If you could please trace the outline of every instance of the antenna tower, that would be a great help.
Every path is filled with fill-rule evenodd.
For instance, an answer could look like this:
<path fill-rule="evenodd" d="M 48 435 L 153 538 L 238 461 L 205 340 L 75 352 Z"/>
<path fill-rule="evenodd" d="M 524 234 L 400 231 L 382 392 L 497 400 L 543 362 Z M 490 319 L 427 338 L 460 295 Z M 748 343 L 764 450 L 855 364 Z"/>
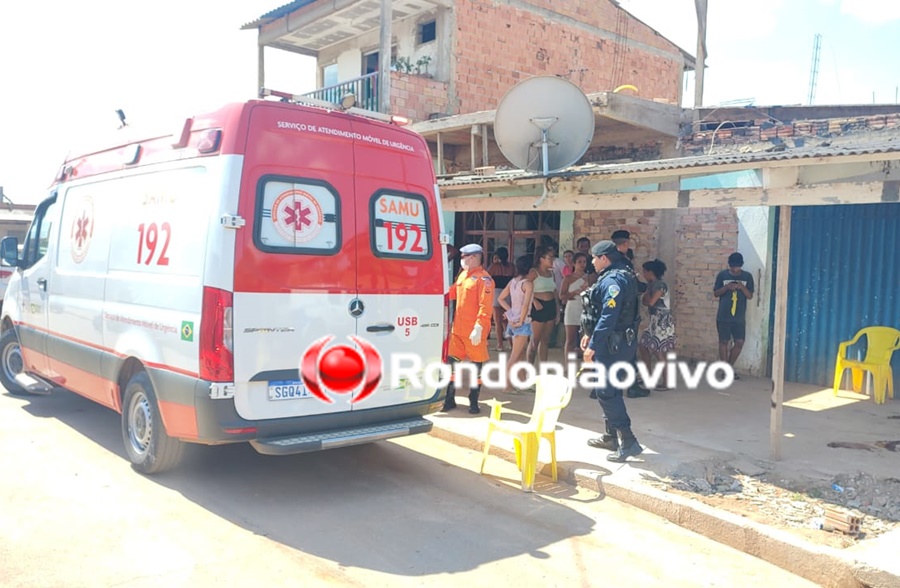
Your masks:
<path fill-rule="evenodd" d="M 814 44 L 811 69 L 809 85 L 808 105 L 812 105 L 815 96 L 818 72 L 818 68 L 821 45 L 821 34 L 816 33 L 814 39 Z"/>

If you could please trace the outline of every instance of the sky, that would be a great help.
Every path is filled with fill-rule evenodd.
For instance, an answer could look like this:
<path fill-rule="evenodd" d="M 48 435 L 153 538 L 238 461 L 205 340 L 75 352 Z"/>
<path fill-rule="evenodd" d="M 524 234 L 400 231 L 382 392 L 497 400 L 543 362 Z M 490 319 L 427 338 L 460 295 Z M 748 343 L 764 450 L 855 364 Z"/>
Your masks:
<path fill-rule="evenodd" d="M 0 1 L 0 185 L 14 203 L 35 204 L 47 195 L 47 188 L 67 153 L 85 139 L 114 134 L 119 123 L 114 110 L 122 108 L 131 126 L 170 128 L 194 112 L 226 102 L 255 98 L 257 90 L 256 30 L 241 31 L 239 27 L 284 4 L 288 0 L 241 0 L 235 3 L 210 0 L 156 0 L 148 2 L 45 0 L 38 2 Z M 900 72 L 900 0 L 709 0 L 704 107 L 739 100 L 761 105 L 807 104 L 815 33 L 822 35 L 815 105 L 897 103 Z M 696 54 L 696 14 L 693 0 L 619 0 L 622 6 L 692 55 Z M 314 59 L 268 49 L 266 53 L 266 86 L 299 94 L 315 89 Z M 693 107 L 693 77 L 687 76 L 684 107 Z"/>

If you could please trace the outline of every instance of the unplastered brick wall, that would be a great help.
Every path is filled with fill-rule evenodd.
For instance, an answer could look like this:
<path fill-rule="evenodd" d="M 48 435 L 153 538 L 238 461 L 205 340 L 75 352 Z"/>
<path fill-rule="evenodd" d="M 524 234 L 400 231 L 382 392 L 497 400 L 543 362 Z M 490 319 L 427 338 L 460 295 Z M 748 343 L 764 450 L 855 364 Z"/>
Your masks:
<path fill-rule="evenodd" d="M 837 145 L 835 139 L 841 137 L 854 138 L 862 136 L 867 139 L 873 138 L 875 132 L 886 140 L 896 137 L 896 132 L 900 127 L 900 114 L 889 114 L 842 118 L 782 122 L 763 117 L 738 121 L 742 126 L 731 125 L 726 122 L 715 125 L 719 128 L 692 133 L 681 138 L 685 156 L 708 153 L 712 147 L 713 153 L 729 152 L 742 149 L 759 150 L 784 143 L 787 147 L 799 147 L 817 145 L 828 139 Z M 762 147 L 758 146 L 762 143 L 767 143 Z"/>
<path fill-rule="evenodd" d="M 427 120 L 430 114 L 437 112 L 446 112 L 448 101 L 448 93 L 447 84 L 422 75 L 416 75 L 397 72 L 391 72 L 391 110 L 393 114 L 409 118 L 415 122 Z"/>
<path fill-rule="evenodd" d="M 678 48 L 639 21 L 618 10 L 609 0 L 548 1 L 531 2 L 531 9 L 521 3 L 486 0 L 459 0 L 455 6 L 456 26 L 454 48 L 455 67 L 454 100 L 450 107 L 461 113 L 495 109 L 507 90 L 519 82 L 536 75 L 557 75 L 572 81 L 586 93 L 614 90 L 617 85 L 631 84 L 637 87 L 639 97 L 677 102 L 682 75 L 683 58 Z M 571 18 L 603 30 L 605 34 L 570 24 Z M 624 56 L 617 75 L 614 69 L 617 54 Z M 614 35 L 617 30 L 624 33 L 619 43 Z M 625 39 L 641 43 L 643 47 L 625 43 Z"/>
<path fill-rule="evenodd" d="M 675 312 L 677 343 L 676 353 L 683 359 L 702 361 L 714 361 L 718 359 L 717 337 L 715 319 L 717 303 L 712 294 L 716 273 L 726 267 L 728 255 L 736 250 L 738 237 L 738 223 L 736 211 L 732 208 L 677 209 L 674 235 L 677 245 L 677 256 L 673 265 L 671 251 L 659 251 L 661 211 L 576 211 L 574 221 L 574 239 L 586 236 L 594 243 L 603 239 L 609 239 L 613 231 L 623 228 L 631 233 L 637 269 L 646 261 L 659 257 L 667 262 L 668 269 L 664 278 L 669 286 Z M 562 243 L 561 249 L 573 248 L 571 243 Z M 648 324 L 645 310 L 642 328 Z"/>
<path fill-rule="evenodd" d="M 738 222 L 736 208 L 714 208 L 681 209 L 677 211 L 676 233 L 678 252 L 673 274 L 678 343 L 677 353 L 680 357 L 702 361 L 718 361 L 718 346 L 715 319 L 718 301 L 712 295 L 716 273 L 726 268 L 728 256 L 737 250 L 738 234 Z"/>

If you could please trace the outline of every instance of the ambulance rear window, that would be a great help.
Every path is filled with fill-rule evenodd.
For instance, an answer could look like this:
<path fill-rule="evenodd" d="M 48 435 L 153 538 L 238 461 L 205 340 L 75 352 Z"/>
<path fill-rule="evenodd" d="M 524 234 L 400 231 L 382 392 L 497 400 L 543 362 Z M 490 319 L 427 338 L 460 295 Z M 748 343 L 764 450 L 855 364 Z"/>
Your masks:
<path fill-rule="evenodd" d="M 269 176 L 260 178 L 257 194 L 257 206 L 254 236 L 257 245 L 261 250 L 270 252 L 330 255 L 338 252 L 341 244 L 340 205 L 336 190 L 325 182 L 315 180 Z"/>
<path fill-rule="evenodd" d="M 370 231 L 372 252 L 378 257 L 427 260 L 432 257 L 431 239 L 429 233 L 429 213 L 426 199 L 421 195 L 384 190 L 375 193 L 370 202 L 370 217 L 372 225 Z"/>

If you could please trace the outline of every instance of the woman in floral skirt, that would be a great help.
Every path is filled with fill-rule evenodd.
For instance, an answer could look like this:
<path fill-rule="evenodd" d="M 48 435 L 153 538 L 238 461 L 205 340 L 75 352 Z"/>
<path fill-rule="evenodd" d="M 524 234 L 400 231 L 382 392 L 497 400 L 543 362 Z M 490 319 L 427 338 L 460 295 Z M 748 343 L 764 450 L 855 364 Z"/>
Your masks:
<path fill-rule="evenodd" d="M 642 303 L 649 308 L 650 321 L 648 329 L 644 331 L 640 340 L 639 351 L 642 360 L 650 369 L 651 358 L 658 362 L 665 362 L 665 357 L 668 352 L 674 351 L 676 342 L 675 324 L 671 309 L 667 283 L 662 280 L 667 268 L 662 261 L 656 259 L 644 263 L 642 267 L 644 277 L 648 285 L 646 291 L 642 297 Z M 667 390 L 662 377 L 655 390 Z"/>

